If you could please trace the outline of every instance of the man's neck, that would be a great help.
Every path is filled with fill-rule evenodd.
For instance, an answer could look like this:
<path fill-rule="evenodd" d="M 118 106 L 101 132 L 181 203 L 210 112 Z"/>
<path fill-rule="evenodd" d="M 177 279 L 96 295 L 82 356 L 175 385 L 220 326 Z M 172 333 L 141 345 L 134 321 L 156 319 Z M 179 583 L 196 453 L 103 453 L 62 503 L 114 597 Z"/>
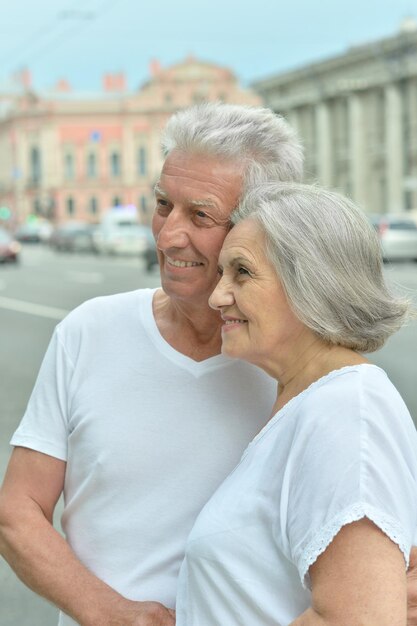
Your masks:
<path fill-rule="evenodd" d="M 153 313 L 158 329 L 162 336 L 174 349 L 196 361 L 201 361 L 217 355 L 221 352 L 221 319 L 218 313 L 209 308 L 208 303 L 190 303 L 173 299 L 166 294 L 161 289 L 154 294 L 153 305 Z"/>

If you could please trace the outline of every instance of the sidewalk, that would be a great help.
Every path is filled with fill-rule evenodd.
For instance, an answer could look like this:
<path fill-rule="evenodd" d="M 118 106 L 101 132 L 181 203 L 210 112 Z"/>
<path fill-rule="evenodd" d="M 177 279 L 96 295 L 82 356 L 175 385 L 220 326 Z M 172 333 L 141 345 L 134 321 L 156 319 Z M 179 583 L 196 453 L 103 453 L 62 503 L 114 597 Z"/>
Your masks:
<path fill-rule="evenodd" d="M 56 608 L 52 606 L 25 587 L 16 577 L 5 561 L 0 558 L 0 622 L 1 626 L 56 626 L 58 621 L 58 612 Z"/>

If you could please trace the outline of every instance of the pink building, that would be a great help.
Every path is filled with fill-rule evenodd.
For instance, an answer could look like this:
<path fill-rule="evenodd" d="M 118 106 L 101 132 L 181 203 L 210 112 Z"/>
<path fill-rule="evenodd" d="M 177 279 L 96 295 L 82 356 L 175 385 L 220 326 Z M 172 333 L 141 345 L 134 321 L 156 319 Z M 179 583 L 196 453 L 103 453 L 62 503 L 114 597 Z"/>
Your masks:
<path fill-rule="evenodd" d="M 133 204 L 137 206 L 143 222 L 149 222 L 153 207 L 152 189 L 161 169 L 160 131 L 167 119 L 174 111 L 199 101 L 218 100 L 234 103 L 259 105 L 262 101 L 254 92 L 242 89 L 232 71 L 212 64 L 202 62 L 190 57 L 183 62 L 164 70 L 155 60 L 151 63 L 151 78 L 136 92 L 128 92 L 123 74 L 108 74 L 103 77 L 103 91 L 98 95 L 82 95 L 73 91 L 66 80 L 59 81 L 53 90 L 47 93 L 38 93 L 31 86 L 27 72 L 19 94 L 0 94 L 0 206 L 8 206 L 12 214 L 12 224 L 20 223 L 32 214 L 46 217 L 58 223 L 73 219 L 97 222 L 104 211 L 115 204 Z"/>

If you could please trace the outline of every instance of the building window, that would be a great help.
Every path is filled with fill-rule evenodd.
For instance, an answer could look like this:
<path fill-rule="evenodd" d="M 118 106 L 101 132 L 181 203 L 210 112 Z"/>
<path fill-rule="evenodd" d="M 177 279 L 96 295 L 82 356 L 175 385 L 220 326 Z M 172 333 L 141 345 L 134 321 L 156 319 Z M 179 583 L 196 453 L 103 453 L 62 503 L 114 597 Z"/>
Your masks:
<path fill-rule="evenodd" d="M 145 176 L 147 173 L 147 152 L 145 147 L 141 146 L 138 150 L 138 164 L 137 162 L 138 168 L 138 174 L 141 176 Z"/>
<path fill-rule="evenodd" d="M 114 177 L 119 177 L 121 174 L 121 163 L 120 154 L 117 152 L 112 152 L 110 156 L 110 167 L 111 175 Z"/>
<path fill-rule="evenodd" d="M 69 153 L 67 153 L 64 158 L 64 176 L 66 180 L 73 180 L 75 176 L 75 170 L 74 159 L 73 154 Z"/>
<path fill-rule="evenodd" d="M 145 195 L 141 195 L 139 199 L 139 205 L 142 213 L 145 214 L 147 213 L 148 207 L 148 203 L 147 198 Z"/>
<path fill-rule="evenodd" d="M 96 154 L 94 153 L 89 153 L 87 159 L 87 174 L 88 178 L 93 179 L 97 177 L 97 161 Z"/>
<path fill-rule="evenodd" d="M 93 197 L 90 198 L 89 205 L 89 211 L 91 215 L 96 215 L 98 212 L 98 203 L 97 198 L 93 196 Z"/>
<path fill-rule="evenodd" d="M 414 195 L 412 190 L 405 190 L 404 193 L 404 207 L 406 211 L 410 211 L 410 210 L 414 209 Z"/>
<path fill-rule="evenodd" d="M 199 104 L 205 102 L 206 100 L 205 94 L 204 94 L 200 92 L 194 92 L 192 95 L 192 102 L 195 104 Z"/>
<path fill-rule="evenodd" d="M 387 201 L 387 183 L 386 178 L 382 175 L 379 179 L 379 204 L 380 210 L 383 214 L 387 213 L 388 208 Z"/>
<path fill-rule="evenodd" d="M 73 198 L 71 196 L 67 198 L 66 203 L 66 211 L 68 216 L 73 216 L 75 213 L 75 202 Z"/>
<path fill-rule="evenodd" d="M 30 153 L 30 176 L 32 184 L 38 184 L 41 179 L 41 158 L 39 148 L 35 147 L 32 147 Z"/>
<path fill-rule="evenodd" d="M 120 197 L 116 196 L 113 198 L 112 205 L 115 206 L 122 206 L 122 199 Z"/>
<path fill-rule="evenodd" d="M 36 215 L 41 215 L 42 211 L 42 208 L 41 203 L 39 198 L 35 198 L 33 202 L 33 213 Z"/>

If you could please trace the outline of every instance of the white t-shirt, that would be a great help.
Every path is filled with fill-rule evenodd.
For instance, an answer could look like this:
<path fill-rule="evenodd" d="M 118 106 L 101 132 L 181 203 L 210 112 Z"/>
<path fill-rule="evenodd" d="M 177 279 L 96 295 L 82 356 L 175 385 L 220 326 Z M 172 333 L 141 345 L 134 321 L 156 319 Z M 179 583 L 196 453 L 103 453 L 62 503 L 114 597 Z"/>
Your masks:
<path fill-rule="evenodd" d="M 373 365 L 364 364 L 337 370 L 317 381 L 282 408 L 248 446 L 239 463 L 202 510 L 187 541 L 185 560 L 181 568 L 177 604 L 177 626 L 287 626 L 311 604 L 308 569 L 326 548 L 343 525 L 367 516 L 398 545 L 407 561 L 417 525 L 417 434 L 410 416 L 401 398 L 383 370 Z"/>
<path fill-rule="evenodd" d="M 170 607 L 174 607 L 178 575 L 187 536 L 199 511 L 217 487 L 238 461 L 246 445 L 267 421 L 276 394 L 276 383 L 256 368 L 220 355 L 198 363 L 176 351 L 160 336 L 152 312 L 153 289 L 98 298 L 84 303 L 58 325 L 47 352 L 25 415 L 11 441 L 12 445 L 31 448 L 67 462 L 64 494 L 65 506 L 61 522 L 67 538 L 80 560 L 101 579 L 130 599 L 159 601 Z M 60 626 L 75 624 L 68 617 L 60 615 Z"/>

